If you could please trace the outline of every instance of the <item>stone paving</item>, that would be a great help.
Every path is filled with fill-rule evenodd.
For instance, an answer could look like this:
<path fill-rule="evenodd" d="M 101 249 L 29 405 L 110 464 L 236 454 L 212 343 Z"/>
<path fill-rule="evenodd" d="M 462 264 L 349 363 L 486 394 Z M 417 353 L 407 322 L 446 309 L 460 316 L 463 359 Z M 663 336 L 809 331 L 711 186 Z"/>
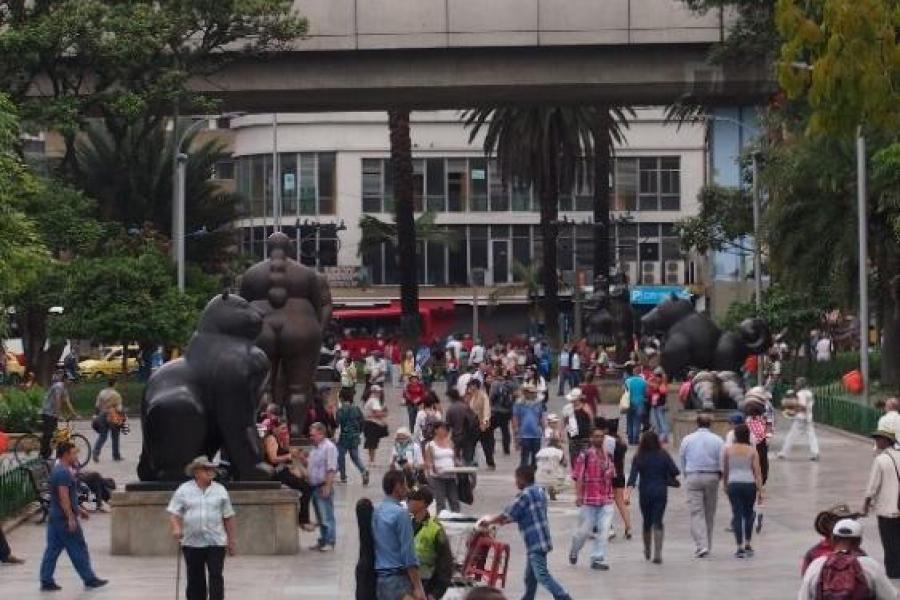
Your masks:
<path fill-rule="evenodd" d="M 870 442 L 820 427 L 821 462 L 809 462 L 799 446 L 792 461 L 773 460 L 762 534 L 753 541 L 757 556 L 743 561 L 733 558 L 733 538 L 725 529 L 731 517 L 726 495 L 720 494 L 712 556 L 702 560 L 693 559 L 684 491 L 670 491 L 663 566 L 644 562 L 639 533 L 630 541 L 623 540 L 621 522 L 617 519 L 618 538 L 610 544 L 610 572 L 593 572 L 587 567 L 585 550 L 577 568 L 567 564 L 567 548 L 578 516 L 570 495 L 563 494 L 549 508 L 556 550 L 550 555 L 550 569 L 576 599 L 635 600 L 669 598 L 718 599 L 738 597 L 743 600 L 795 598 L 801 556 L 817 540 L 811 524 L 818 509 L 842 500 L 858 507 L 873 455 Z M 337 487 L 338 546 L 335 553 L 322 554 L 305 549 L 315 541 L 315 534 L 301 532 L 301 554 L 288 557 L 233 557 L 226 562 L 226 593 L 228 598 L 277 600 L 286 599 L 332 600 L 354 598 L 354 568 L 358 551 L 353 504 L 364 494 L 377 501 L 380 497 L 379 481 L 387 459 L 387 444 L 381 445 L 370 488 L 363 488 L 351 465 L 350 484 Z M 66 557 L 60 559 L 56 578 L 64 591 L 45 595 L 38 591 L 37 571 L 44 543 L 44 529 L 28 522 L 7 535 L 15 552 L 28 560 L 24 567 L 0 567 L 0 597 L 4 599 L 25 600 L 50 596 L 60 600 L 88 598 L 119 600 L 177 598 L 175 588 L 176 557 L 145 558 L 110 556 L 109 515 L 94 514 L 84 527 L 97 573 L 112 580 L 106 589 L 86 592 Z M 498 512 L 515 493 L 512 475 L 516 460 L 500 455 L 496 472 L 480 472 L 475 503 L 468 512 L 474 515 Z M 92 465 L 121 484 L 134 479 L 134 469 L 140 446 L 139 428 L 133 425 L 131 434 L 123 439 L 124 463 L 112 463 L 107 447 L 100 465 Z M 503 527 L 499 536 L 512 545 L 510 572 L 506 593 L 510 599 L 518 598 L 522 592 L 523 547 L 515 526 Z M 882 554 L 873 518 L 864 520 L 866 551 L 880 560 Z M 394 426 L 406 420 L 395 394 L 388 402 Z M 639 532 L 640 518 L 635 501 L 632 508 L 635 528 Z M 553 398 L 551 408 L 558 408 L 562 401 Z M 87 423 L 79 424 L 81 431 L 90 430 Z M 541 589 L 538 598 L 550 598 Z"/>

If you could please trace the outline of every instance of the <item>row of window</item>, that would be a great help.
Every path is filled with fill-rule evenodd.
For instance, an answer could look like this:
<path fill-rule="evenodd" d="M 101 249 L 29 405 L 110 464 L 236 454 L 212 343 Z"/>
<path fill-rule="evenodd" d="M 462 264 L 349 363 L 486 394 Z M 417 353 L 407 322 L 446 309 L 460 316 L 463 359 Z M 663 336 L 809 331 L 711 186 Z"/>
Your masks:
<path fill-rule="evenodd" d="M 413 160 L 414 197 L 415 211 L 452 212 L 497 212 L 538 210 L 538 203 L 530 186 L 517 182 L 503 183 L 496 160 L 481 158 L 424 158 Z M 666 157 L 616 158 L 611 181 L 614 192 L 612 208 L 618 211 L 680 211 L 680 157 Z M 362 211 L 368 213 L 389 213 L 393 211 L 393 186 L 390 160 L 376 158 L 362 160 Z M 593 202 L 591 181 L 581 181 L 572 191 L 559 194 L 559 209 L 565 211 L 592 211 Z"/>
<path fill-rule="evenodd" d="M 456 235 L 452 244 L 418 241 L 417 250 L 419 283 L 431 285 L 468 285 L 473 269 L 485 269 L 489 282 L 496 284 L 515 282 L 521 279 L 519 268 L 541 263 L 543 248 L 539 225 L 471 225 L 466 226 L 448 226 L 443 228 Z M 684 257 L 672 223 L 621 223 L 613 225 L 610 237 L 610 252 L 615 264 L 680 260 Z M 593 225 L 570 225 L 560 227 L 557 243 L 558 253 L 558 266 L 561 271 L 590 270 L 593 265 Z M 393 245 L 386 243 L 363 254 L 363 263 L 373 284 L 399 284 L 396 249 Z"/>
<path fill-rule="evenodd" d="M 335 225 L 309 226 L 299 226 L 285 225 L 280 229 L 293 240 L 296 253 L 294 259 L 310 267 L 321 268 L 329 266 L 337 266 L 340 243 Z M 265 241 L 275 231 L 272 226 L 245 227 L 242 232 L 241 243 L 241 250 L 243 254 L 256 260 L 263 260 L 266 256 Z"/>
<path fill-rule="evenodd" d="M 287 219 L 303 216 L 335 214 L 336 184 L 335 153 L 284 153 L 279 155 L 276 170 L 279 174 L 279 196 L 282 216 Z M 270 217 L 273 213 L 273 155 L 255 155 L 236 158 L 237 174 L 237 190 L 245 200 L 244 214 L 251 217 Z"/>
<path fill-rule="evenodd" d="M 336 211 L 337 185 L 336 176 L 336 154 L 332 152 L 314 153 L 281 153 L 274 171 L 272 154 L 238 157 L 234 164 L 217 165 L 216 177 L 223 178 L 237 176 L 237 190 L 244 199 L 244 215 L 251 217 L 268 217 L 273 215 L 273 173 L 278 172 L 278 194 L 282 216 L 286 219 L 301 216 L 334 215 Z M 413 161 L 414 198 L 416 211 L 451 212 L 480 212 L 537 211 L 538 203 L 530 186 L 515 182 L 503 183 L 495 160 L 482 158 L 420 158 Z M 612 209 L 618 211 L 676 211 L 680 209 L 680 157 L 616 158 L 611 181 L 614 190 Z M 393 211 L 393 185 L 389 158 L 362 159 L 362 210 L 366 213 L 389 213 Z M 559 209 L 563 211 L 591 211 L 593 203 L 591 182 L 583 181 L 573 191 L 559 194 Z"/>

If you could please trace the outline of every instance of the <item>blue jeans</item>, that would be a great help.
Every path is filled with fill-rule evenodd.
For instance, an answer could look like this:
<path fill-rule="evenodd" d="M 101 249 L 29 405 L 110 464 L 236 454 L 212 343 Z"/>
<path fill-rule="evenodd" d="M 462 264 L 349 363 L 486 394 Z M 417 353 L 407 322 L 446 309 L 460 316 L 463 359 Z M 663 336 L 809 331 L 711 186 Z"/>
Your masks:
<path fill-rule="evenodd" d="M 411 596 L 413 591 L 411 582 L 406 572 L 387 575 L 377 575 L 376 596 L 377 600 L 399 600 Z"/>
<path fill-rule="evenodd" d="M 536 467 L 536 456 L 541 447 L 541 438 L 520 438 L 519 442 L 520 446 L 520 466 L 527 466 Z"/>
<path fill-rule="evenodd" d="M 605 563 L 606 559 L 608 543 L 609 530 L 615 511 L 615 506 L 612 502 L 602 506 L 594 506 L 584 505 L 579 508 L 579 524 L 572 541 L 571 553 L 577 555 L 596 527 L 596 533 L 591 554 L 591 561 Z"/>
<path fill-rule="evenodd" d="M 756 483 L 736 482 L 728 484 L 727 492 L 732 508 L 733 515 L 732 522 L 736 543 L 739 547 L 744 543 L 750 544 L 755 517 L 754 508 L 757 494 Z"/>
<path fill-rule="evenodd" d="M 43 586 L 54 584 L 54 573 L 59 555 L 65 550 L 79 575 L 85 584 L 94 581 L 98 578 L 92 569 L 88 550 L 80 523 L 74 532 L 69 532 L 65 519 L 50 518 L 47 525 L 47 544 L 40 567 L 40 581 Z"/>
<path fill-rule="evenodd" d="M 363 464 L 359 456 L 358 447 L 345 448 L 339 444 L 337 445 L 338 453 L 338 467 L 341 481 L 346 481 L 346 454 L 349 454 L 352 462 L 356 466 L 360 473 L 365 473 L 367 470 Z"/>
<path fill-rule="evenodd" d="M 657 433 L 661 441 L 667 442 L 670 434 L 670 428 L 667 416 L 667 408 L 664 406 L 657 406 L 651 408 L 650 418 L 652 427 Z"/>
<path fill-rule="evenodd" d="M 548 590 L 555 600 L 570 600 L 570 597 L 564 589 L 550 574 L 547 565 L 547 552 L 532 551 L 534 552 L 528 552 L 525 573 L 525 592 L 521 600 L 535 600 L 538 582 Z"/>
<path fill-rule="evenodd" d="M 641 424 L 644 410 L 643 406 L 636 406 L 632 405 L 628 410 L 626 416 L 626 428 L 629 445 L 636 445 L 639 441 L 641 429 Z"/>
<path fill-rule="evenodd" d="M 94 446 L 93 453 L 94 458 L 97 459 L 100 457 L 102 449 L 108 437 L 111 437 L 113 460 L 121 460 L 120 447 L 120 428 L 116 427 L 111 427 L 106 421 L 106 416 L 103 419 L 105 425 L 102 427 Z"/>
<path fill-rule="evenodd" d="M 316 486 L 313 490 L 313 503 L 315 512 L 320 525 L 320 535 L 317 545 L 330 545 L 334 546 L 336 543 L 336 523 L 334 509 L 334 495 L 335 491 L 332 487 L 331 493 L 326 497 L 320 496 L 321 486 Z"/>

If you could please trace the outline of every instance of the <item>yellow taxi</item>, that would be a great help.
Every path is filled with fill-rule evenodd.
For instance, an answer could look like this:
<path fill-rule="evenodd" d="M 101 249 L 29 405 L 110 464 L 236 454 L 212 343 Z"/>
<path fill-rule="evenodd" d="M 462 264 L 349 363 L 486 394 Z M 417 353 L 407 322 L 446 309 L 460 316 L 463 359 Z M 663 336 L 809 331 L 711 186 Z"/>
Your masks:
<path fill-rule="evenodd" d="M 123 346 L 113 346 L 106 351 L 102 358 L 96 359 L 87 359 L 79 362 L 79 372 L 81 377 L 86 378 L 103 378 L 111 376 L 123 374 L 122 366 L 123 350 Z M 140 351 L 138 345 L 130 345 L 127 350 L 126 367 L 125 373 L 131 373 L 137 370 Z"/>

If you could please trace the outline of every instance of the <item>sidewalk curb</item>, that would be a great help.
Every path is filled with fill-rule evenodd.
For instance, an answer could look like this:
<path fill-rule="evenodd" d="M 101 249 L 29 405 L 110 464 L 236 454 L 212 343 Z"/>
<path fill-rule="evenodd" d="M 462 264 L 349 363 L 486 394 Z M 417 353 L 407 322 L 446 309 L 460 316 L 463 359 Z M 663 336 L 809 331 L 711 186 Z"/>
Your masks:
<path fill-rule="evenodd" d="M 40 507 L 33 502 L 15 516 L 3 522 L 0 525 L 4 533 L 9 533 L 21 525 L 40 512 Z"/>

